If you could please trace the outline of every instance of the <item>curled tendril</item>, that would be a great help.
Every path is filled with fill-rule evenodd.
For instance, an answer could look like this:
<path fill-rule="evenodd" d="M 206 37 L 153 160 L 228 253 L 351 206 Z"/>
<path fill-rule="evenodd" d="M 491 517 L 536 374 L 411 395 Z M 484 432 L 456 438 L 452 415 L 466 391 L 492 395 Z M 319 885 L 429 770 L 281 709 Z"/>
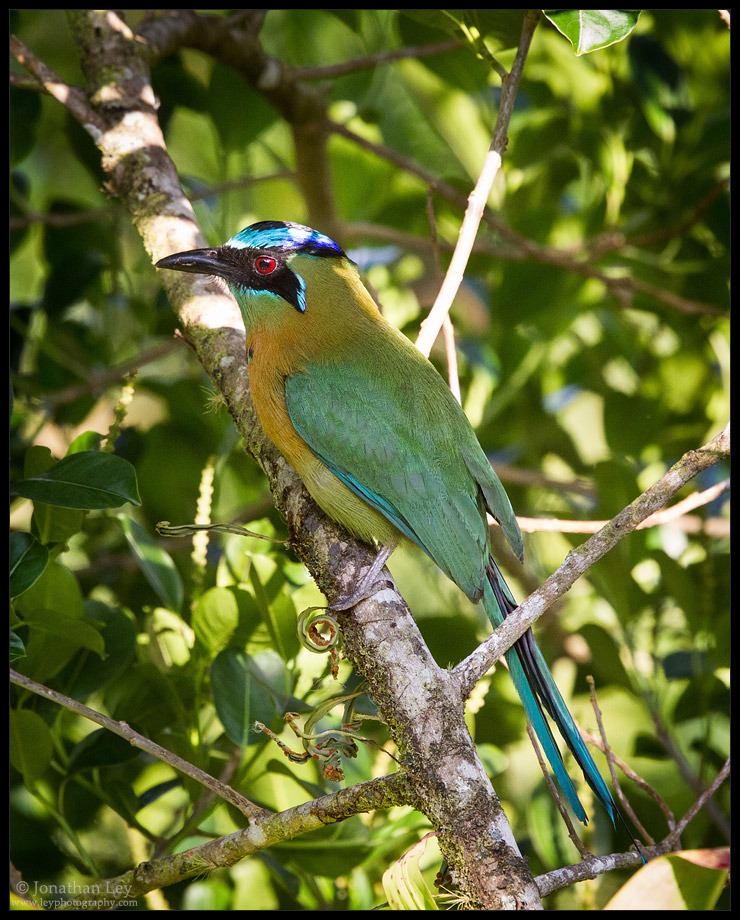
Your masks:
<path fill-rule="evenodd" d="M 337 646 L 340 638 L 339 627 L 336 619 L 323 607 L 308 607 L 302 611 L 298 618 L 297 629 L 299 639 L 304 646 L 315 653 L 324 653 Z M 325 635 L 319 632 L 319 626 L 328 629 L 329 635 Z"/>
<path fill-rule="evenodd" d="M 331 670 L 332 676 L 336 681 L 338 673 L 338 657 L 337 650 L 341 637 L 337 620 L 324 607 L 310 607 L 303 610 L 298 618 L 297 631 L 299 640 L 304 647 L 317 654 L 327 653 L 331 655 L 332 663 Z"/>
<path fill-rule="evenodd" d="M 294 751 L 278 738 L 276 734 L 260 722 L 255 722 L 254 728 L 265 733 L 276 743 L 291 762 L 298 763 L 305 763 L 312 759 L 321 764 L 324 778 L 336 782 L 345 779 L 341 764 L 341 757 L 352 758 L 357 756 L 358 750 L 357 741 L 376 745 L 372 739 L 364 738 L 356 734 L 362 722 L 354 715 L 354 704 L 362 691 L 348 695 L 333 696 L 320 704 L 308 715 L 303 730 L 296 724 L 301 715 L 294 712 L 287 712 L 284 717 L 294 733 L 302 742 L 303 752 Z M 344 705 L 341 727 L 319 732 L 314 732 L 314 726 L 340 703 Z M 364 715 L 365 719 L 378 717 Z"/>
<path fill-rule="evenodd" d="M 196 533 L 204 531 L 217 533 L 232 534 L 247 537 L 252 537 L 274 543 L 281 544 L 288 544 L 288 540 L 268 536 L 251 531 L 240 525 L 228 523 L 172 525 L 169 521 L 162 521 L 157 523 L 155 528 L 157 533 L 162 536 L 177 537 L 189 537 Z"/>

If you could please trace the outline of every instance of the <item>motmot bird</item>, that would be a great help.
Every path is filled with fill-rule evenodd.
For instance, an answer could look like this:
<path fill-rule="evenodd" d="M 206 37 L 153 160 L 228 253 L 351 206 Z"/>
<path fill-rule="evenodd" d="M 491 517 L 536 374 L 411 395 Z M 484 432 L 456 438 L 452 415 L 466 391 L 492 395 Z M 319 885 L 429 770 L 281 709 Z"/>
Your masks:
<path fill-rule="evenodd" d="M 156 267 L 215 276 L 225 281 L 239 305 L 245 326 L 250 388 L 255 410 L 267 435 L 300 476 L 310 494 L 326 513 L 359 539 L 380 545 L 378 571 L 392 550 L 405 539 L 421 548 L 473 602 L 480 602 L 494 628 L 518 606 L 493 557 L 486 512 L 498 522 L 517 557 L 523 561 L 522 537 L 509 498 L 481 447 L 467 417 L 438 372 L 401 332 L 387 322 L 361 281 L 356 266 L 336 242 L 319 232 L 291 222 L 263 221 L 248 226 L 221 246 L 173 254 L 158 261 Z M 587 824 L 587 816 L 565 767 L 545 713 L 551 717 L 594 792 L 614 821 L 618 812 L 610 792 L 585 745 L 530 630 L 505 654 L 512 680 L 559 783 L 579 820 Z"/>

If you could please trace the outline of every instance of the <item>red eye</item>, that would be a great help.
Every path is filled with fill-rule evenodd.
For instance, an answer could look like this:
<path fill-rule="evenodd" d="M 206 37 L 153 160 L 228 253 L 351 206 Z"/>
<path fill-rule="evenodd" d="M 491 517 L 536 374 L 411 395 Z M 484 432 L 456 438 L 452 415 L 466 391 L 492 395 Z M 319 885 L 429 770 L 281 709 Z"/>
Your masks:
<path fill-rule="evenodd" d="M 262 274 L 270 274 L 276 269 L 276 260 L 270 257 L 258 257 L 255 261 L 255 267 L 258 272 Z"/>

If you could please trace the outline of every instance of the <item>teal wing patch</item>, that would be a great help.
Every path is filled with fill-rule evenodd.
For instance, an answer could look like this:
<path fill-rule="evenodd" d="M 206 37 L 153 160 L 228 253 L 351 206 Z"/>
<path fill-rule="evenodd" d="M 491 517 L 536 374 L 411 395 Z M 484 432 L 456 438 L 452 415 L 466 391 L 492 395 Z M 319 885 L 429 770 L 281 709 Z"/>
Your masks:
<path fill-rule="evenodd" d="M 313 364 L 286 379 L 286 402 L 295 428 L 317 457 L 348 487 L 386 517 L 411 540 L 420 546 L 470 598 L 479 599 L 483 592 L 488 543 L 484 509 L 486 491 L 466 457 L 480 455 L 479 463 L 488 464 L 466 418 L 436 371 L 422 359 L 410 374 L 407 362 L 382 364 L 382 373 L 359 364 Z"/>

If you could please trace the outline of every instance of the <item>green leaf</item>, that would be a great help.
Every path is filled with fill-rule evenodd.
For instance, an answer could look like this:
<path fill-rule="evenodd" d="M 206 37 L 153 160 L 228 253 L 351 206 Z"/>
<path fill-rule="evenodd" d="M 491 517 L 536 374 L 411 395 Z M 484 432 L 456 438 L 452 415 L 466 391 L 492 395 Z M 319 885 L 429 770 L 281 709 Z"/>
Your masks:
<path fill-rule="evenodd" d="M 50 562 L 39 579 L 16 600 L 15 606 L 20 616 L 30 620 L 38 608 L 57 612 L 71 618 L 81 618 L 83 614 L 83 598 L 77 579 L 60 561 L 55 560 Z"/>
<path fill-rule="evenodd" d="M 38 714 L 29 710 L 11 710 L 9 714 L 9 756 L 11 765 L 20 772 L 31 786 L 44 775 L 51 761 L 54 746 L 48 726 Z"/>
<path fill-rule="evenodd" d="M 183 603 L 184 590 L 181 577 L 170 555 L 155 543 L 152 537 L 137 523 L 123 514 L 118 517 L 129 545 L 132 550 L 143 573 L 165 607 L 174 611 L 179 611 Z"/>
<path fill-rule="evenodd" d="M 9 546 L 10 552 L 10 598 L 16 597 L 30 588 L 44 572 L 49 560 L 49 551 L 30 534 L 21 532 L 12 532 L 10 536 Z"/>
<path fill-rule="evenodd" d="M 66 456 L 70 456 L 74 454 L 86 451 L 92 451 L 96 452 L 100 451 L 101 444 L 106 438 L 106 436 L 94 431 L 85 431 L 76 437 L 67 449 Z"/>
<path fill-rule="evenodd" d="M 199 599 L 195 606 L 192 616 L 192 625 L 197 638 L 211 654 L 215 654 L 225 647 L 239 622 L 239 609 L 236 598 L 233 592 L 227 588 L 219 587 L 214 587 L 205 592 Z"/>
<path fill-rule="evenodd" d="M 32 521 L 32 532 L 44 544 L 64 543 L 81 528 L 85 512 L 74 509 L 62 508 L 35 500 Z M 46 474 L 57 462 L 47 447 L 40 445 L 32 445 L 26 452 L 24 459 L 24 477 L 27 479 Z"/>
<path fill-rule="evenodd" d="M 38 122 L 41 114 L 41 102 L 37 93 L 10 85 L 10 120 L 8 138 L 11 164 L 19 163 L 25 158 L 32 148 L 36 138 Z"/>
<path fill-rule="evenodd" d="M 99 600 L 89 599 L 84 602 L 84 619 L 102 625 L 102 636 L 104 643 L 104 658 L 92 653 L 82 653 L 80 661 L 76 661 L 73 682 L 67 691 L 69 695 L 78 700 L 83 700 L 100 687 L 109 684 L 129 666 L 136 652 L 136 626 L 132 615 L 117 607 L 111 607 Z"/>
<path fill-rule="evenodd" d="M 23 473 L 26 478 L 33 477 L 46 472 L 57 462 L 49 448 L 43 445 L 32 445 L 26 450 L 23 461 Z"/>
<path fill-rule="evenodd" d="M 496 50 L 517 47 L 521 36 L 524 10 L 462 10 L 458 9 L 446 10 L 404 10 L 400 11 L 404 16 L 429 28 L 438 29 L 457 38 L 472 36 L 488 39 Z"/>
<path fill-rule="evenodd" d="M 277 714 L 277 709 L 271 693 L 266 684 L 265 675 L 253 658 L 244 653 L 227 649 L 218 654 L 210 668 L 211 689 L 217 713 L 230 740 L 242 746 L 259 743 L 264 737 L 252 730 L 253 723 L 258 720 L 269 726 Z"/>
<path fill-rule="evenodd" d="M 15 632 L 10 632 L 10 662 L 11 664 L 20 658 L 25 657 L 25 647 L 22 640 Z"/>
<path fill-rule="evenodd" d="M 545 15 L 562 34 L 569 39 L 577 56 L 591 52 L 621 41 L 628 36 L 636 26 L 641 10 L 544 10 Z"/>
<path fill-rule="evenodd" d="M 208 93 L 208 111 L 215 124 L 224 147 L 228 151 L 243 150 L 266 128 L 277 119 L 278 114 L 275 108 L 267 102 L 263 94 L 252 89 L 243 78 L 230 67 L 217 62 L 213 66 Z M 249 113 L 248 118 L 240 113 Z"/>
<path fill-rule="evenodd" d="M 147 616 L 146 629 L 150 639 L 149 650 L 156 665 L 162 671 L 167 671 L 174 667 L 182 667 L 188 663 L 193 642 L 192 630 L 186 622 L 176 613 L 169 609 L 157 607 Z"/>
<path fill-rule="evenodd" d="M 183 898 L 182 909 L 186 911 L 224 911 L 232 909 L 232 889 L 230 884 L 222 877 L 201 879 L 189 885 L 186 890 Z"/>
<path fill-rule="evenodd" d="M 82 739 L 73 749 L 71 753 L 68 768 L 70 773 L 77 771 L 123 763 L 139 756 L 140 751 L 127 740 L 113 733 L 104 727 L 93 731 Z"/>
<path fill-rule="evenodd" d="M 645 118 L 656 135 L 666 141 L 673 142 L 678 124 L 686 120 L 692 108 L 685 71 L 655 38 L 647 35 L 633 37 L 629 45 L 629 59 L 634 82 L 639 91 Z M 668 398 L 675 402 L 691 387 L 693 374 L 688 372 L 695 369 L 688 366 L 688 362 L 682 361 L 681 375 L 671 374 L 671 382 L 678 385 L 677 390 L 667 392 Z"/>
<path fill-rule="evenodd" d="M 138 799 L 130 784 L 117 780 L 109 780 L 106 783 L 106 789 L 108 804 L 128 823 L 137 827 L 136 814 L 139 809 L 139 804 Z"/>
<path fill-rule="evenodd" d="M 12 486 L 12 493 L 34 500 L 62 507 L 86 510 L 117 508 L 128 502 L 139 506 L 140 502 L 135 470 L 131 464 L 116 455 L 94 451 L 84 451 L 64 458 L 44 473 L 23 480 Z"/>
<path fill-rule="evenodd" d="M 603 910 L 713 910 L 725 885 L 729 870 L 729 848 L 683 851 L 654 859 L 640 869 L 608 902 Z"/>
<path fill-rule="evenodd" d="M 270 599 L 257 570 L 257 566 L 253 564 L 249 572 L 249 579 L 258 607 L 276 650 L 284 661 L 289 661 L 300 651 L 300 644 L 297 635 L 297 615 L 293 601 L 288 594 L 282 591 Z"/>
<path fill-rule="evenodd" d="M 103 638 L 95 623 L 85 619 L 82 593 L 75 577 L 67 568 L 57 561 L 49 563 L 43 574 L 33 586 L 15 600 L 15 610 L 29 630 L 26 646 L 26 658 L 17 666 L 21 672 L 38 680 L 44 680 L 58 673 L 79 649 L 86 649 L 102 657 L 104 653 Z"/>
<path fill-rule="evenodd" d="M 74 509 L 64 508 L 35 500 L 32 521 L 32 529 L 44 545 L 65 544 L 74 534 L 81 530 L 86 512 Z"/>
<path fill-rule="evenodd" d="M 19 671 L 40 681 L 49 679 L 58 673 L 81 648 L 95 653 L 102 658 L 104 654 L 104 642 L 100 632 L 95 626 L 83 620 L 52 610 L 41 608 L 27 614 L 26 621 L 29 631 L 25 659 L 17 665 Z"/>

